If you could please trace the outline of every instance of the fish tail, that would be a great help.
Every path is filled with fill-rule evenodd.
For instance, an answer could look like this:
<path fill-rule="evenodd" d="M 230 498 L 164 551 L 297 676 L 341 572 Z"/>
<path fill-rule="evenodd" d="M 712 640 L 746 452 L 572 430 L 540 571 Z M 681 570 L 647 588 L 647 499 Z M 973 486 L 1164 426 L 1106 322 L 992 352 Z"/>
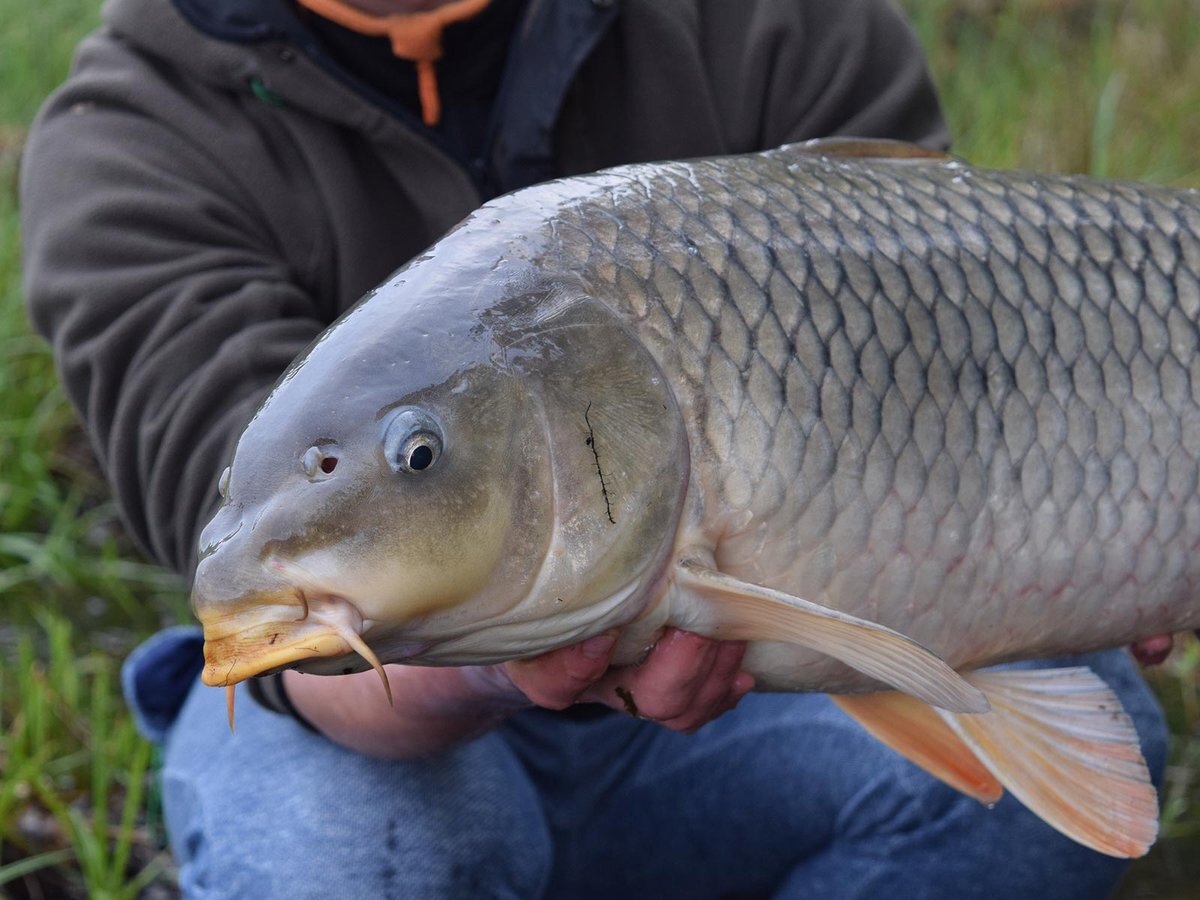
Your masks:
<path fill-rule="evenodd" d="M 969 673 L 964 677 L 987 696 L 991 710 L 980 714 L 961 713 L 935 708 L 908 695 L 894 692 L 834 697 L 834 701 L 872 735 L 946 783 L 990 806 L 998 801 L 1005 788 L 1048 824 L 1085 846 L 1114 857 L 1129 858 L 1144 855 L 1158 835 L 1158 801 L 1133 723 L 1114 692 L 1095 673 L 1084 667 L 1029 670 L 997 670 Z"/>

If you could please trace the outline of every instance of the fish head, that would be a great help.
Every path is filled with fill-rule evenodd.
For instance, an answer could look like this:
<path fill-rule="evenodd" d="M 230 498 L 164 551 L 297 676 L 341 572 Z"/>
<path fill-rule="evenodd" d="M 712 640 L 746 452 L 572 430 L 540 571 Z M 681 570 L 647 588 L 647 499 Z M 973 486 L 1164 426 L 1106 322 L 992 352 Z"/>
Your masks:
<path fill-rule="evenodd" d="M 369 389 L 310 399 L 285 416 L 276 412 L 291 404 L 292 391 L 280 391 L 243 432 L 222 483 L 224 502 L 204 531 L 191 600 L 206 634 L 206 681 L 223 684 L 308 659 L 307 670 L 328 672 L 360 669 L 355 637 L 371 631 L 381 641 L 388 630 L 402 633 L 388 644 L 389 656 L 409 656 L 421 642 L 403 639 L 403 624 L 470 601 L 489 609 L 504 603 L 500 590 L 489 590 L 495 578 L 519 585 L 518 561 L 530 555 L 524 535 L 548 529 L 547 512 L 529 499 L 536 491 L 546 454 L 528 416 L 521 415 L 522 399 L 494 374 L 480 368 L 461 371 L 453 381 L 388 395 Z M 512 527 L 519 516 L 527 531 Z"/>
<path fill-rule="evenodd" d="M 287 667 L 325 674 L 349 673 L 382 662 L 472 664 L 532 655 L 606 628 L 622 602 L 642 593 L 662 569 L 678 518 L 686 472 L 678 412 L 653 362 L 610 313 L 581 296 L 552 302 L 553 315 L 531 316 L 528 309 L 545 305 L 525 294 L 513 310 L 434 307 L 421 301 L 420 279 L 409 274 L 345 315 L 285 374 L 244 431 L 221 483 L 223 502 L 203 533 L 191 603 L 206 632 L 204 682 L 224 686 Z"/>

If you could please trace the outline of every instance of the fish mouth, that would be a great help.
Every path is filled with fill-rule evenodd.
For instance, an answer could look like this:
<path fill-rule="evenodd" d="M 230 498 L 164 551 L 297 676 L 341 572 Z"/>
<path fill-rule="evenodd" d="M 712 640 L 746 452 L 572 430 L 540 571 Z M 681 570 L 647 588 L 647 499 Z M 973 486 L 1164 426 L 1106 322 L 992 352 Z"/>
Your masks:
<path fill-rule="evenodd" d="M 378 673 L 388 687 L 379 659 L 361 637 L 367 623 L 352 602 L 337 596 L 306 597 L 301 591 L 279 596 L 264 604 L 261 594 L 238 602 L 221 604 L 221 611 L 199 610 L 199 616 L 205 632 L 203 683 L 209 686 L 230 687 L 249 678 L 286 668 L 305 660 L 340 657 L 357 653 Z"/>

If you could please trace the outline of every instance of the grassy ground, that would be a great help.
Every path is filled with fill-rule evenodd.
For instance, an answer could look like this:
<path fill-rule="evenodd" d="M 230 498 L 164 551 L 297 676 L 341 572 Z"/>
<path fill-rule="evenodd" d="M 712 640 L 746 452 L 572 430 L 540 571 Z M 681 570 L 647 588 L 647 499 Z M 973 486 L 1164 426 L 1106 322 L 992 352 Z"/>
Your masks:
<path fill-rule="evenodd" d="M 98 19 L 91 0 L 0 0 L 0 371 L 0 716 L 0 893 L 18 897 L 130 897 L 141 891 L 169 897 L 171 880 L 155 815 L 149 748 L 135 736 L 115 686 L 118 661 L 139 636 L 184 613 L 178 581 L 141 562 L 122 535 L 102 482 L 56 383 L 47 349 L 28 332 L 21 306 L 15 188 L 17 159 L 26 129 L 41 99 L 65 74 L 72 46 Z M 906 0 L 935 68 L 961 156 L 980 164 L 1083 172 L 1185 185 L 1200 183 L 1200 0 Z M 1200 872 L 1200 645 L 1191 641 L 1151 677 L 1169 712 L 1174 741 L 1162 840 L 1122 888 L 1122 897 L 1192 897 Z"/>
<path fill-rule="evenodd" d="M 159 893 L 173 891 L 167 854 L 160 852 L 161 830 L 148 810 L 150 746 L 136 736 L 115 684 L 119 661 L 138 638 L 185 609 L 179 581 L 138 559 L 123 536 L 101 479 L 56 381 L 47 347 L 28 330 L 21 304 L 16 196 L 17 162 L 26 129 L 43 97 L 64 77 L 74 44 L 98 22 L 97 4 L 88 0 L 57 0 L 33 5 L 23 0 L 0 0 L 0 285 L 0 561 L 0 875 L 0 896 L 130 898 L 157 879 Z"/>

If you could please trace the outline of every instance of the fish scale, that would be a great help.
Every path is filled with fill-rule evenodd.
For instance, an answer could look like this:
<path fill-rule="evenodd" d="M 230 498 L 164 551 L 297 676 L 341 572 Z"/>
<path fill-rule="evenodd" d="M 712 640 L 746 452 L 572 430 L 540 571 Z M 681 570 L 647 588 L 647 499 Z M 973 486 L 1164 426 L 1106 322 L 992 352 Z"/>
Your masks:
<path fill-rule="evenodd" d="M 890 166 L 780 150 L 744 164 L 705 160 L 638 170 L 558 212 L 575 227 L 558 249 L 565 267 L 588 274 L 588 287 L 627 316 L 672 383 L 690 422 L 694 475 L 707 485 L 706 507 L 751 511 L 753 517 L 717 547 L 721 569 L 903 630 L 959 666 L 978 666 L 1030 653 L 1061 654 L 1185 625 L 1200 569 L 1191 559 L 1200 539 L 1197 322 L 1197 273 L 1200 269 L 1200 197 L 1194 192 L 970 169 L 955 163 L 901 162 Z M 812 654 L 806 664 L 815 683 L 858 679 L 840 664 Z M 1123 610 L 1115 623 L 1103 610 Z"/>

